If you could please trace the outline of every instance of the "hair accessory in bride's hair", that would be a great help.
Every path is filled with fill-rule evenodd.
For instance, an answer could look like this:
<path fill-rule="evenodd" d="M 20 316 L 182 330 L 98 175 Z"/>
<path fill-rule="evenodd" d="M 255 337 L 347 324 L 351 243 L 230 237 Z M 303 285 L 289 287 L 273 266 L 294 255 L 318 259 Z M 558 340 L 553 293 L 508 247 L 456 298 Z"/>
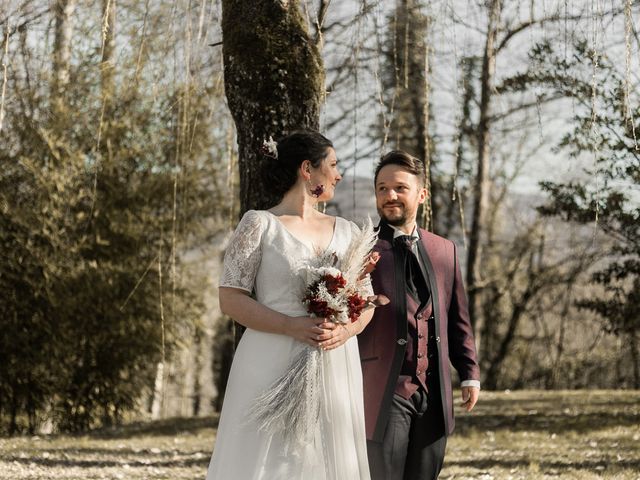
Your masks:
<path fill-rule="evenodd" d="M 271 158 L 276 159 L 278 158 L 277 142 L 270 136 L 268 140 L 264 140 L 260 150 L 262 154 Z"/>
<path fill-rule="evenodd" d="M 318 198 L 319 197 L 324 193 L 325 189 L 324 185 L 323 184 L 319 184 L 313 189 L 312 189 L 311 193 L 314 197 Z"/>

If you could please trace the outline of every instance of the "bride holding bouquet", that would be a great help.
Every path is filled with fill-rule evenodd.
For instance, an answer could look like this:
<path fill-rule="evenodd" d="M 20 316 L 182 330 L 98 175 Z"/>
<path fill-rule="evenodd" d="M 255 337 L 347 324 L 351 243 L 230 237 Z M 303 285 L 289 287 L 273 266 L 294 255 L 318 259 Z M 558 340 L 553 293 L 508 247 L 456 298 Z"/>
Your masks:
<path fill-rule="evenodd" d="M 356 335 L 364 329 L 372 316 L 372 293 L 365 269 L 375 237 L 370 224 L 361 230 L 352 222 L 316 211 L 317 202 L 330 200 L 341 177 L 332 143 L 316 131 L 293 132 L 277 142 L 267 141 L 263 148 L 265 183 L 283 197 L 271 210 L 246 212 L 232 236 L 225 256 L 219 296 L 222 311 L 247 328 L 236 350 L 228 382 L 214 449 L 207 476 L 208 480 L 309 479 L 314 480 L 369 479 L 365 434 L 362 377 Z"/>

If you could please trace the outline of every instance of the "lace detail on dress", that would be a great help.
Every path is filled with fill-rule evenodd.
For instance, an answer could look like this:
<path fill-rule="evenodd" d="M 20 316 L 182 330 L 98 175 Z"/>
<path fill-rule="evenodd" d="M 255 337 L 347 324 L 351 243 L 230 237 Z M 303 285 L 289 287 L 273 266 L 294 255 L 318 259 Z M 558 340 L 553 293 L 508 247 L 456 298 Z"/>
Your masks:
<path fill-rule="evenodd" d="M 249 210 L 243 215 L 230 240 L 225 253 L 223 271 L 219 284 L 220 287 L 231 287 L 243 289 L 249 292 L 253 291 L 257 271 L 261 262 L 262 253 L 261 244 L 262 234 L 264 229 L 262 216 L 256 210 Z"/>

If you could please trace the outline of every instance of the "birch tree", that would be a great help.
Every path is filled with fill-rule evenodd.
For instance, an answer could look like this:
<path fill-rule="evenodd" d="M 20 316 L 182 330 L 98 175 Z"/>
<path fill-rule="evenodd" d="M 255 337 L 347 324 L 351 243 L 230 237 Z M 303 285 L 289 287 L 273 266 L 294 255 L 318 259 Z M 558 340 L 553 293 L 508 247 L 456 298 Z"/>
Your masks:
<path fill-rule="evenodd" d="M 59 115 L 64 108 L 64 99 L 65 89 L 69 82 L 70 71 L 69 73 L 71 53 L 71 42 L 73 30 L 73 16 L 76 6 L 76 0 L 56 0 L 53 8 L 55 20 L 55 35 L 53 49 L 53 62 L 51 86 L 51 104 L 54 115 Z"/>

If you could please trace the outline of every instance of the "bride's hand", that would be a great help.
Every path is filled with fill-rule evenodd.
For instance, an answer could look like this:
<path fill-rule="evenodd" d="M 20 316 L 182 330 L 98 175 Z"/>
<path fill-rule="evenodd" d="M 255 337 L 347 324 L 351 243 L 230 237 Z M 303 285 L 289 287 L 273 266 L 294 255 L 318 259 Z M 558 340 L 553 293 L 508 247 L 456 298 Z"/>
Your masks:
<path fill-rule="evenodd" d="M 318 317 L 312 317 L 304 316 L 300 317 L 290 317 L 286 334 L 300 341 L 315 347 L 318 347 L 321 341 L 325 340 L 330 337 L 330 330 L 325 327 L 328 325 L 333 325 L 324 318 Z"/>
<path fill-rule="evenodd" d="M 339 324 L 331 322 L 327 322 L 319 326 L 325 329 L 326 333 L 320 337 L 320 342 L 319 346 L 326 351 L 334 349 L 344 344 L 353 334 L 351 330 L 349 329 L 347 324 Z"/>

